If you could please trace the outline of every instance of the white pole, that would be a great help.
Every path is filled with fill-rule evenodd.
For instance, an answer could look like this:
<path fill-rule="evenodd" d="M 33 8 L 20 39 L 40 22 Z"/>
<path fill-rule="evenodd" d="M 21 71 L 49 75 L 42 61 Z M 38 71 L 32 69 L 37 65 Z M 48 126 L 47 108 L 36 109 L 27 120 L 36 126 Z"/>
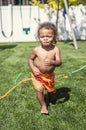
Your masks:
<path fill-rule="evenodd" d="M 64 4 L 67 12 L 67 14 L 69 21 L 70 26 L 72 33 L 74 45 L 75 49 L 79 48 L 77 46 L 77 44 L 74 32 L 72 27 L 71 20 L 69 14 L 69 12 L 67 2 L 68 1 L 64 0 Z"/>

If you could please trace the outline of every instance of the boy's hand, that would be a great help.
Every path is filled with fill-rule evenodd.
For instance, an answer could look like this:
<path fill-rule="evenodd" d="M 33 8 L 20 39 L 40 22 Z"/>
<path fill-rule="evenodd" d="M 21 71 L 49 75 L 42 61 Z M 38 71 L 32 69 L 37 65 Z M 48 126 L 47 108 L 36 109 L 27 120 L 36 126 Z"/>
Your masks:
<path fill-rule="evenodd" d="M 40 70 L 36 67 L 34 67 L 33 70 L 34 75 L 36 75 L 36 76 L 40 74 Z"/>

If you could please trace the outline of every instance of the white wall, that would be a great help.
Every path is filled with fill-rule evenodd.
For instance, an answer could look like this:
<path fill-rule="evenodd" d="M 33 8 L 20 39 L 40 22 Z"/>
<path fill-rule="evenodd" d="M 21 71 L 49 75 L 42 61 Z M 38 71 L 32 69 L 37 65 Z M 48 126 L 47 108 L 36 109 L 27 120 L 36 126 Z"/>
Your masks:
<path fill-rule="evenodd" d="M 8 5 L 10 6 L 1 6 L 0 9 L 0 42 L 21 42 L 36 41 L 35 35 L 39 24 L 46 21 L 50 21 L 54 23 L 56 23 L 56 12 L 52 13 L 51 10 L 48 10 L 42 9 L 36 6 L 14 6 Z M 80 5 L 75 7 L 73 6 L 69 8 L 69 9 L 72 25 L 75 33 L 76 39 L 86 40 L 86 6 Z M 67 40 L 72 39 L 70 27 L 69 22 L 66 14 L 65 19 L 63 16 L 63 9 L 59 11 L 59 20 L 58 18 L 59 25 L 58 23 L 59 39 L 62 40 Z M 23 29 L 24 28 L 30 28 L 30 31 L 27 35 Z M 2 30 L 5 33 L 6 37 L 2 34 Z M 11 32 L 12 30 L 13 34 L 11 36 Z M 13 10 L 13 14 L 12 12 Z M 31 14 L 30 12 L 31 10 Z"/>

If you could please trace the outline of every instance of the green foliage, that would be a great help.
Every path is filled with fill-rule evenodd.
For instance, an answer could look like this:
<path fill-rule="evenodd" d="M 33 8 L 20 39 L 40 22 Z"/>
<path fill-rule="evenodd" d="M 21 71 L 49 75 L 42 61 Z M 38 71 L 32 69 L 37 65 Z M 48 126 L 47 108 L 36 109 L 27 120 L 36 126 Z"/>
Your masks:
<path fill-rule="evenodd" d="M 53 11 L 54 11 L 59 8 L 60 9 L 64 7 L 64 0 L 47 0 L 48 7 L 49 6 L 50 6 L 52 10 Z M 75 6 L 79 4 L 83 4 L 86 5 L 86 1 L 84 0 L 67 0 L 68 7 L 69 6 L 75 5 L 73 6 Z M 40 0 L 32 0 L 32 5 L 34 6 L 38 6 L 42 8 L 43 8 L 47 7 L 45 6 L 43 2 L 42 4 Z M 58 5 L 59 5 L 59 6 L 58 7 Z"/>
<path fill-rule="evenodd" d="M 62 59 L 62 64 L 61 66 L 56 68 L 55 70 L 56 76 L 55 81 L 56 95 L 55 93 L 56 100 L 55 104 L 50 103 L 49 108 L 48 106 L 49 111 L 49 115 L 41 115 L 40 110 L 40 106 L 36 98 L 35 90 L 34 89 L 31 81 L 29 81 L 25 83 L 23 83 L 19 86 L 0 102 L 0 130 L 85 130 L 86 128 L 86 68 L 78 72 L 72 74 L 71 72 L 80 68 L 85 65 L 86 65 L 86 41 L 78 41 L 78 50 L 74 49 L 72 41 L 70 42 L 65 43 L 61 42 L 56 43 L 60 47 Z M 27 63 L 29 55 L 34 47 L 39 45 L 40 44 L 35 42 L 33 43 L 17 43 L 15 44 L 17 45 L 10 48 L 7 43 L 7 45 L 5 44 L 3 49 L 0 45 L 0 96 L 7 92 L 9 89 L 13 87 L 16 77 L 21 73 L 22 73 L 18 79 L 17 82 L 21 81 L 22 79 L 30 77 L 30 70 Z M 10 44 L 10 46 L 14 43 Z"/>
<path fill-rule="evenodd" d="M 48 3 L 50 7 L 54 10 L 56 10 L 58 7 L 58 3 L 59 5 L 59 9 L 63 8 L 64 6 L 64 0 L 52 0 L 54 1 L 50 0 L 47 0 Z M 68 6 L 82 4 L 86 4 L 86 2 L 83 0 L 67 0 L 67 2 Z"/>
<path fill-rule="evenodd" d="M 44 8 L 44 4 L 41 4 L 40 0 L 32 0 L 32 5 L 35 6 L 39 6 L 40 8 Z"/>
<path fill-rule="evenodd" d="M 84 0 L 68 0 L 68 4 L 69 6 L 73 5 L 84 4 L 85 3 Z"/>

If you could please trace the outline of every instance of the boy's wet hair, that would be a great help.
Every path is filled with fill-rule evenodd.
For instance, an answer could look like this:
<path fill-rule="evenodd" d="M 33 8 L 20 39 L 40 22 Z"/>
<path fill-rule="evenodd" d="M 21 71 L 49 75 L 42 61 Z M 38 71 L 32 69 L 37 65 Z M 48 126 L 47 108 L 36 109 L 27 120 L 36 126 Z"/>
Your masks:
<path fill-rule="evenodd" d="M 41 24 L 40 25 L 38 29 L 38 32 L 37 37 L 39 37 L 39 33 L 42 28 L 51 29 L 52 29 L 54 33 L 54 37 L 53 42 L 56 43 L 58 38 L 57 28 L 56 27 L 53 23 L 49 22 L 45 22 Z"/>

